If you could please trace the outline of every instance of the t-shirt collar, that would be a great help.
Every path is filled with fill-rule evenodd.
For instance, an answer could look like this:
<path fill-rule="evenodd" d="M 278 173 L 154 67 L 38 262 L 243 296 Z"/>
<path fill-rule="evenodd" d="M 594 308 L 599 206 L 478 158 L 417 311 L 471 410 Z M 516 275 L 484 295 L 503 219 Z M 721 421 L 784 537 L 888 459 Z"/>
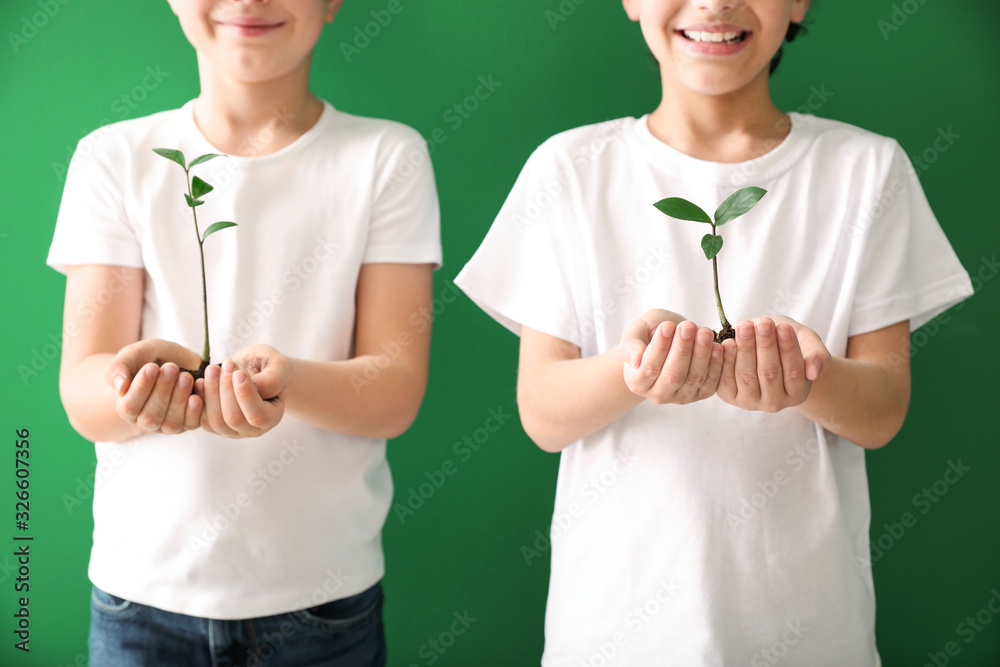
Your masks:
<path fill-rule="evenodd" d="M 791 167 L 808 146 L 808 117 L 794 112 L 788 114 L 791 122 L 791 128 L 788 134 L 781 142 L 759 157 L 752 160 L 736 163 L 721 163 L 702 160 L 686 154 L 657 139 L 650 131 L 648 125 L 649 114 L 637 119 L 632 128 L 632 135 L 641 146 L 652 166 L 681 175 L 686 179 L 713 182 L 727 182 L 738 187 L 750 185 L 752 181 L 768 179 Z"/>
<path fill-rule="evenodd" d="M 321 134 L 325 125 L 331 121 L 337 110 L 326 100 L 321 100 L 323 107 L 320 117 L 314 125 L 292 143 L 276 152 L 260 156 L 229 156 L 233 159 L 256 163 L 276 159 L 301 150 L 317 136 Z M 186 125 L 191 136 L 196 138 L 200 150 L 221 154 L 225 152 L 217 148 L 203 135 L 194 118 L 194 107 L 195 99 L 191 99 L 181 107 L 182 122 Z M 282 122 L 279 116 L 278 122 Z"/>

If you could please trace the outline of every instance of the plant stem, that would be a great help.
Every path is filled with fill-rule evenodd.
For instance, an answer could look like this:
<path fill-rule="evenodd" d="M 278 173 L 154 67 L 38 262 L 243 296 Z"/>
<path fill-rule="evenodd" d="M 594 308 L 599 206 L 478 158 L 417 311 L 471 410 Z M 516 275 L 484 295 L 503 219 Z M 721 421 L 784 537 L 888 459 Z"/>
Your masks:
<path fill-rule="evenodd" d="M 208 313 L 207 300 L 207 289 L 205 263 L 203 248 L 203 242 L 197 220 L 196 207 L 191 207 L 194 220 L 194 225 L 199 248 L 203 289 L 204 332 L 204 346 L 203 350 L 202 361 L 206 364 L 210 363 L 210 351 Z M 190 177 L 189 170 L 185 168 L 189 190 L 189 195 L 193 198 L 193 191 Z"/>
<path fill-rule="evenodd" d="M 718 285 L 718 274 L 716 258 L 713 257 L 713 271 L 715 282 L 715 291 L 717 302 L 717 309 L 723 326 L 727 325 L 728 321 L 723 309 L 721 298 Z"/>
<path fill-rule="evenodd" d="M 728 320 L 724 312 L 719 287 L 717 260 L 717 255 L 712 258 L 713 266 L 713 272 L 715 293 L 717 301 L 717 307 L 719 316 L 723 327 L 729 325 Z M 712 223 L 712 230 L 713 236 L 716 232 L 716 225 Z"/>

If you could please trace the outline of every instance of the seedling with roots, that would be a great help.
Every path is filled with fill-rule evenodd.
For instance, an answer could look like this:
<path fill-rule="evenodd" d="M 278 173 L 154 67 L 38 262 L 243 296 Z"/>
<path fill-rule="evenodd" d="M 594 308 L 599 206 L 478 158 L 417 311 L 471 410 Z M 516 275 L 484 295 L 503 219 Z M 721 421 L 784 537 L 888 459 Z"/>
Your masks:
<path fill-rule="evenodd" d="M 717 233 L 717 228 L 749 212 L 766 193 L 764 189 L 757 187 L 748 187 L 739 190 L 728 197 L 716 210 L 714 218 L 710 218 L 706 212 L 696 205 L 684 199 L 675 197 L 660 200 L 653 205 L 663 213 L 673 218 L 710 224 L 713 231 L 702 238 L 701 245 L 707 259 L 712 259 L 716 301 L 722 328 L 716 334 L 716 342 L 736 337 L 734 329 L 727 319 L 723 307 L 719 289 L 717 256 L 723 245 L 722 236 Z"/>
<path fill-rule="evenodd" d="M 235 227 L 236 223 L 228 221 L 214 222 L 202 233 L 198 225 L 196 208 L 205 203 L 202 198 L 215 188 L 197 176 L 191 177 L 190 170 L 197 165 L 204 163 L 217 157 L 227 157 L 223 155 L 213 153 L 205 154 L 193 159 L 190 164 L 186 164 L 183 153 L 179 150 L 163 148 L 154 148 L 153 151 L 159 155 L 178 164 L 184 169 L 188 191 L 184 195 L 186 203 L 191 208 L 200 255 L 203 292 L 204 324 L 204 344 L 201 364 L 198 370 L 181 369 L 191 373 L 195 378 L 203 377 L 204 371 L 210 363 L 209 317 L 208 312 L 205 262 L 203 246 L 206 239 L 216 232 L 229 227 Z"/>

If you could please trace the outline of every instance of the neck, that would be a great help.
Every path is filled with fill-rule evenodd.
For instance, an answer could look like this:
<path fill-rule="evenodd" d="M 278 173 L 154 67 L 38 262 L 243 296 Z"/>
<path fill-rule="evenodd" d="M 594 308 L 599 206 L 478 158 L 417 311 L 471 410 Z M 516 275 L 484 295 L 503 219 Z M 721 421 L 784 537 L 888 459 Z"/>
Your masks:
<path fill-rule="evenodd" d="M 650 115 L 648 124 L 651 132 L 655 137 L 674 148 L 695 158 L 720 163 L 735 163 L 756 159 L 774 149 L 790 132 L 790 120 L 771 102 L 766 70 L 750 84 L 734 92 L 721 95 L 706 95 L 692 91 L 671 78 L 662 77 L 663 93 L 661 104 Z"/>
<path fill-rule="evenodd" d="M 279 80 L 262 82 L 245 82 L 213 74 L 212 69 L 199 62 L 201 92 L 194 105 L 194 118 L 199 129 L 212 145 L 227 154 L 246 157 L 261 156 L 276 152 L 289 145 L 313 126 L 322 114 L 323 104 L 308 90 L 308 63 L 298 71 Z"/>

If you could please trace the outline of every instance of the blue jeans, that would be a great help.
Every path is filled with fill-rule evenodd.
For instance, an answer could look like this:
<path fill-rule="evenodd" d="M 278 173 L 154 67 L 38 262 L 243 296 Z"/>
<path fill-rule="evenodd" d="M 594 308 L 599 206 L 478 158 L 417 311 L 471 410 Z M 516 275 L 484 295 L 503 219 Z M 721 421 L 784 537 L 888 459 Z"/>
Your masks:
<path fill-rule="evenodd" d="M 383 590 L 377 582 L 373 587 L 357 595 L 311 608 L 272 616 L 239 620 L 215 620 L 174 613 L 125 600 L 94 587 L 91 598 L 90 667 L 322 667 L 385 667 L 386 649 L 382 616 Z"/>

